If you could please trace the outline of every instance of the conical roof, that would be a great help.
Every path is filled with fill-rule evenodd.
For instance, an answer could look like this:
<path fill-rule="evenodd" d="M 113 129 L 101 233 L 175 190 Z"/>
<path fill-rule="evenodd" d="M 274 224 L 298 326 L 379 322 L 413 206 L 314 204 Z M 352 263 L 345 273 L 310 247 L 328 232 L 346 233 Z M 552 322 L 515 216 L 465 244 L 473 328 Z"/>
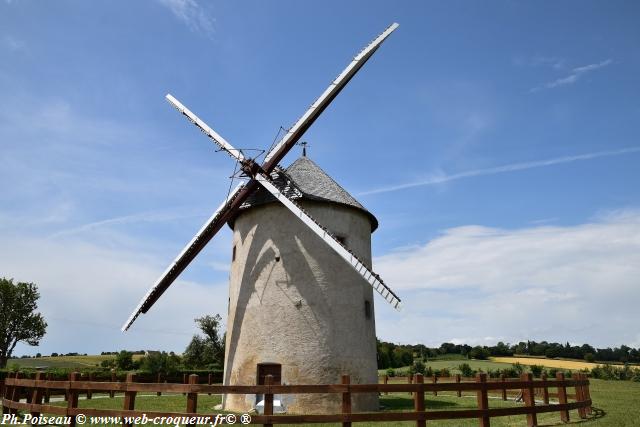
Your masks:
<path fill-rule="evenodd" d="M 366 214 L 370 218 L 372 233 L 378 226 L 378 220 L 352 196 L 314 162 L 305 156 L 301 156 L 286 169 L 276 168 L 271 175 L 278 187 L 284 194 L 293 199 L 308 200 L 346 205 L 359 210 Z M 268 191 L 260 186 L 247 200 L 240 208 L 244 210 L 255 206 L 278 201 Z"/>

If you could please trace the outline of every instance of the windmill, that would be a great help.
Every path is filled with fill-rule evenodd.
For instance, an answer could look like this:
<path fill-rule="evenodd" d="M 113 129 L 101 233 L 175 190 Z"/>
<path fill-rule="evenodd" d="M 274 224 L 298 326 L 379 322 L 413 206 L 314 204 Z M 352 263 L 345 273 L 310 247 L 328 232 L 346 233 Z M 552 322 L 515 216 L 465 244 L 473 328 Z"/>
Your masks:
<path fill-rule="evenodd" d="M 268 340 L 279 335 L 268 330 L 273 324 L 268 310 L 248 311 L 249 299 L 241 299 L 247 292 L 247 280 L 252 277 L 251 286 L 257 286 L 260 274 L 252 275 L 259 263 L 252 259 L 251 266 L 246 261 L 250 253 L 265 259 L 265 250 L 273 251 L 268 262 L 280 263 L 282 250 L 286 245 L 288 253 L 306 251 L 308 247 L 321 246 L 322 253 L 308 255 L 304 263 L 318 263 L 322 258 L 341 265 L 316 265 L 315 270 L 330 270 L 327 274 L 341 272 L 331 280 L 339 282 L 345 277 L 344 292 L 361 292 L 365 297 L 365 309 L 368 319 L 372 317 L 372 302 L 368 296 L 374 290 L 396 309 L 400 309 L 400 299 L 370 267 L 370 233 L 377 225 L 375 218 L 353 199 L 346 198 L 337 202 L 354 210 L 346 219 L 354 230 L 360 227 L 356 216 L 365 214 L 370 228 L 365 239 L 347 245 L 345 237 L 330 231 L 336 227 L 333 218 L 344 214 L 334 202 L 329 208 L 339 211 L 327 215 L 319 206 L 305 204 L 305 189 L 298 185 L 292 177 L 296 170 L 314 174 L 313 179 L 323 180 L 338 191 L 343 190 L 311 161 L 301 160 L 286 170 L 278 165 L 307 130 L 386 39 L 399 26 L 395 22 L 363 49 L 268 153 L 261 164 L 234 147 L 170 94 L 165 97 L 174 107 L 238 163 L 244 177 L 249 179 L 235 188 L 145 295 L 123 326 L 122 331 L 128 330 L 140 314 L 148 311 L 204 247 L 226 223 L 234 224 L 234 243 L 237 239 L 245 262 L 232 265 L 229 302 L 230 306 L 225 361 L 225 384 L 247 384 L 247 372 L 252 372 L 256 382 L 260 383 L 266 373 L 274 373 L 279 380 L 293 382 L 297 379 L 323 381 L 337 349 L 330 349 L 331 354 L 320 354 L 317 362 L 319 373 L 306 375 L 298 374 L 309 370 L 294 363 L 289 368 L 281 366 L 282 360 L 275 361 L 265 360 L 258 354 L 245 354 L 249 351 L 240 342 L 264 347 L 268 358 L 289 359 L 271 349 L 278 345 Z M 289 301 L 292 312 L 285 315 L 284 319 L 292 319 L 300 313 L 308 313 L 294 322 L 309 324 L 309 317 L 314 324 L 300 334 L 307 336 L 319 333 L 316 325 L 330 325 L 333 309 L 327 308 L 327 302 L 333 297 L 336 305 L 342 304 L 346 298 L 341 295 L 342 290 L 335 287 L 331 291 L 334 296 L 330 297 L 315 289 L 305 288 L 320 302 L 308 301 L 309 312 L 303 310 L 304 298 Z M 356 381 L 372 381 L 375 370 L 375 326 L 370 319 L 366 327 L 366 343 L 362 343 L 363 350 L 351 350 L 354 363 L 340 362 L 334 369 L 355 371 Z M 277 202 L 278 209 L 286 209 L 287 217 L 283 222 L 259 227 L 241 219 L 248 216 L 242 213 L 260 191 Z M 268 242 L 278 240 L 268 235 L 259 246 L 256 242 L 256 236 L 268 230 L 282 234 L 290 230 L 297 229 L 290 240 L 281 247 L 269 247 Z M 289 268 L 273 286 L 289 286 L 294 282 L 306 287 L 308 281 L 318 281 L 312 270 L 308 277 L 293 281 L 294 272 Z M 289 331 L 282 337 L 295 337 L 284 346 L 305 348 L 294 332 L 304 327 L 288 325 L 293 332 Z M 228 399 L 224 409 L 247 410 L 252 402 Z M 305 409 L 318 406 L 299 398 L 299 402 L 288 402 L 292 408 Z M 333 224 L 328 229 L 314 218 L 316 213 Z M 369 403 L 363 402 L 361 407 L 370 409 L 377 404 L 377 398 L 370 396 Z M 283 212 L 270 215 L 276 221 L 283 221 Z M 256 328 L 264 341 L 256 345 Z M 241 276 L 234 287 L 234 270 Z M 263 306 L 269 297 L 262 288 Z M 286 260 L 292 266 L 296 254 Z M 288 307 L 273 315 L 283 316 Z M 341 323 L 352 322 L 348 315 Z M 253 321 L 251 331 L 244 326 Z M 358 341 L 359 337 L 351 337 L 349 342 Z M 234 244 L 233 258 L 235 263 L 236 248 Z M 291 214 L 299 219 L 289 221 Z M 250 269 L 252 274 L 242 274 Z M 316 240 L 305 245 L 311 238 Z M 244 339 L 238 337 L 242 332 Z M 289 291 L 287 298 L 292 299 Z"/>

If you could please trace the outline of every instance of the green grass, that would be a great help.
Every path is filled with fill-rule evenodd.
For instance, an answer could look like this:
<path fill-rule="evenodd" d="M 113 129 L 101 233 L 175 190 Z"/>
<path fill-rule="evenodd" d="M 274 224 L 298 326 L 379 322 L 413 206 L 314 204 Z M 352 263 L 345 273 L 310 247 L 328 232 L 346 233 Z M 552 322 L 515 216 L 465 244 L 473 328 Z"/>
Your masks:
<path fill-rule="evenodd" d="M 459 359 L 437 359 L 436 360 L 430 359 L 425 362 L 425 366 L 430 367 L 435 371 L 438 371 L 444 368 L 450 369 L 451 374 L 455 374 L 460 373 L 458 366 L 464 363 L 466 363 L 470 365 L 472 369 L 476 370 L 480 369 L 485 372 L 488 370 L 495 370 L 509 368 L 513 365 L 510 364 L 481 360 Z M 405 375 L 408 371 L 409 367 L 395 368 L 396 374 Z M 382 369 L 378 371 L 380 375 L 386 375 L 386 369 Z"/>
<path fill-rule="evenodd" d="M 138 394 L 135 400 L 135 409 L 141 411 L 182 412 L 186 412 L 186 396 L 179 394 L 165 394 L 159 397 L 154 394 Z M 111 398 L 104 395 L 96 395 L 90 400 L 83 399 L 81 394 L 78 404 L 79 408 L 110 409 L 123 409 L 124 398 L 121 394 Z M 199 413 L 218 413 L 212 408 L 221 403 L 220 395 L 214 395 L 200 394 L 198 397 L 198 404 L 197 408 Z M 64 406 L 68 403 L 61 401 L 52 402 L 53 405 Z"/>
<path fill-rule="evenodd" d="M 467 394 L 460 398 L 454 395 L 448 393 L 445 395 L 440 394 L 436 397 L 427 395 L 425 404 L 428 411 L 434 410 L 454 410 L 477 409 L 476 399 L 475 395 Z M 410 396 L 406 395 L 391 395 L 382 397 L 381 403 L 391 410 L 399 407 L 404 410 L 412 410 L 413 406 L 413 402 Z M 526 416 L 508 416 L 506 417 L 496 417 L 491 419 L 491 425 L 496 427 L 517 426 L 526 426 Z M 457 420 L 428 421 L 426 425 L 439 427 L 452 426 L 472 426 L 476 427 L 478 424 L 478 419 L 460 419 Z M 560 422 L 559 413 L 550 413 L 548 414 L 538 414 L 538 421 L 539 425 L 552 425 Z M 513 402 L 490 398 L 489 401 L 490 408 L 499 408 L 519 406 L 522 405 Z M 392 423 L 385 423 L 385 427 L 396 426 L 400 426 L 405 427 L 414 426 L 415 422 L 396 422 Z M 371 423 L 372 427 L 377 423 Z"/>
<path fill-rule="evenodd" d="M 640 383 L 627 381 L 609 381 L 590 379 L 590 392 L 594 408 L 603 412 L 602 417 L 589 424 L 600 427 L 607 426 L 618 426 L 623 427 L 640 425 Z"/>
<path fill-rule="evenodd" d="M 186 397 L 180 394 L 172 394 L 159 397 L 152 395 L 137 395 L 135 403 L 135 409 L 141 411 L 183 412 L 186 410 Z M 443 395 L 436 396 L 427 395 L 425 399 L 426 410 L 452 410 L 473 409 L 477 408 L 475 395 L 467 395 L 459 398 L 454 395 Z M 385 411 L 413 411 L 413 398 L 406 393 L 397 394 L 383 395 L 380 399 L 381 409 Z M 113 399 L 95 396 L 92 400 L 79 400 L 79 408 L 112 409 L 121 409 L 123 405 L 123 396 L 117 396 Z M 221 412 L 212 409 L 221 402 L 220 396 L 198 395 L 198 413 L 210 414 Z M 514 426 L 525 425 L 525 417 L 503 417 L 492 419 L 492 426 Z M 457 420 L 429 422 L 428 426 L 477 426 L 478 421 L 474 419 L 468 420 Z M 390 422 L 388 423 L 358 423 L 358 426 L 383 427 L 407 427 L 414 426 L 415 422 Z M 540 424 L 551 424 L 559 419 L 559 414 L 551 414 L 539 415 Z M 490 399 L 490 406 L 496 408 L 518 405 L 510 401 L 505 402 L 497 399 Z M 339 427 L 341 424 L 308 424 L 308 426 L 329 427 Z M 67 402 L 54 402 L 55 405 L 64 406 Z"/>
<path fill-rule="evenodd" d="M 593 401 L 594 413 L 586 420 L 580 420 L 577 411 L 570 411 L 570 425 L 578 425 L 604 427 L 628 427 L 640 425 L 640 382 L 591 380 L 591 397 Z M 475 396 L 470 394 L 460 398 L 448 393 L 444 396 L 441 392 L 437 397 L 426 395 L 426 410 L 452 410 L 473 409 L 477 408 Z M 413 409 L 413 400 L 407 393 L 383 395 L 380 401 L 386 411 L 408 411 Z M 513 427 L 526 426 L 526 416 L 509 416 L 491 418 L 491 427 Z M 426 426 L 433 427 L 476 427 L 479 421 L 475 419 L 461 420 L 428 421 Z M 568 425 L 560 422 L 560 416 L 558 412 L 538 414 L 538 425 L 543 426 L 557 426 Z M 388 423 L 357 423 L 357 427 L 415 427 L 415 422 L 390 422 Z M 509 401 L 505 402 L 499 399 L 489 398 L 489 405 L 492 408 L 511 407 L 519 404 Z M 338 427 L 338 424 L 315 424 L 316 427 Z"/>
<path fill-rule="evenodd" d="M 460 354 L 443 354 L 435 357 L 432 357 L 424 358 L 424 360 L 467 360 L 467 357 Z"/>
<path fill-rule="evenodd" d="M 591 425 L 599 427 L 627 427 L 640 425 L 640 382 L 591 380 L 590 390 L 595 413 L 587 420 L 580 420 L 576 411 L 570 411 L 571 424 Z M 171 394 L 158 397 L 154 395 L 141 394 L 136 397 L 136 410 L 147 411 L 184 412 L 186 408 L 186 397 L 180 394 Z M 477 408 L 475 394 L 466 394 L 459 399 L 451 391 L 434 396 L 426 394 L 426 410 L 452 410 L 473 409 Z M 413 398 L 407 393 L 393 393 L 381 396 L 380 403 L 384 411 L 409 411 L 413 409 Z M 123 397 L 119 395 L 113 399 L 96 396 L 91 400 L 80 399 L 79 406 L 83 408 L 110 409 L 121 409 L 123 405 Z M 209 414 L 220 412 L 213 409 L 221 401 L 219 396 L 198 395 L 198 412 Z M 493 417 L 490 425 L 497 427 L 526 426 L 526 416 Z M 429 421 L 427 425 L 432 427 L 477 426 L 477 419 L 460 420 Z M 558 412 L 538 414 L 538 425 L 562 425 Z M 415 422 L 391 422 L 389 423 L 357 423 L 357 427 L 413 427 Z M 519 404 L 490 397 L 489 404 L 491 408 L 512 407 Z M 339 427 L 339 424 L 309 424 L 309 426 L 328 427 Z M 65 402 L 54 402 L 58 405 L 65 405 Z"/>
<path fill-rule="evenodd" d="M 116 357 L 112 355 L 89 355 L 85 356 L 61 356 L 51 357 L 29 358 L 9 359 L 7 366 L 17 365 L 21 368 L 34 368 L 38 367 L 61 368 L 82 368 L 99 366 L 103 360 L 110 360 Z M 132 357 L 136 360 L 142 357 L 141 355 L 135 355 Z"/>

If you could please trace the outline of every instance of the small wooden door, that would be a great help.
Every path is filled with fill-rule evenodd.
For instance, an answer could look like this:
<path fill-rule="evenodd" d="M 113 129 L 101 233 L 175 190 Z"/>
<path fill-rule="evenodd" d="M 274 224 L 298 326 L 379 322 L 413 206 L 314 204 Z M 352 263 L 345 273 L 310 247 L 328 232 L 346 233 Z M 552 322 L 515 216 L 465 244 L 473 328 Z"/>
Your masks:
<path fill-rule="evenodd" d="M 264 385 L 266 376 L 271 374 L 273 377 L 273 385 L 281 385 L 281 365 L 276 363 L 259 363 L 257 366 L 257 385 Z"/>
<path fill-rule="evenodd" d="M 273 375 L 273 385 L 281 385 L 281 365 L 276 363 L 258 363 L 257 366 L 257 385 L 265 385 L 265 380 L 267 375 Z M 255 394 L 255 404 L 259 403 L 260 401 L 264 399 L 264 394 Z"/>

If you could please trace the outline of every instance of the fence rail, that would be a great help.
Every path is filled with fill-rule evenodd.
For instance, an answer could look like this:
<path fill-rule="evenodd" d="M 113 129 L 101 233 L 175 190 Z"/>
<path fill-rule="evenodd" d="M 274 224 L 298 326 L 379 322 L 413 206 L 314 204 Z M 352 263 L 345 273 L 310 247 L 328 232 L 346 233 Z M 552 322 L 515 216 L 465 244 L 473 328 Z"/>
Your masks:
<path fill-rule="evenodd" d="M 350 427 L 352 422 L 416 421 L 416 427 L 425 427 L 427 421 L 434 420 L 476 418 L 481 427 L 488 427 L 492 417 L 520 415 L 526 416 L 528 426 L 537 426 L 537 413 L 558 412 L 562 421 L 569 422 L 569 410 L 578 410 L 579 418 L 586 418 L 591 412 L 591 403 L 588 380 L 585 374 L 574 374 L 571 379 L 565 379 L 564 373 L 558 373 L 555 379 L 534 380 L 531 374 L 523 374 L 521 378 L 488 380 L 486 374 L 479 374 L 469 382 L 458 375 L 447 379 L 433 377 L 430 383 L 425 383 L 423 375 L 408 377 L 406 383 L 389 384 L 386 376 L 383 384 L 350 384 L 349 376 L 342 376 L 342 384 L 310 385 L 274 385 L 271 376 L 267 376 L 265 385 L 239 385 L 229 386 L 210 384 L 199 384 L 198 375 L 190 375 L 186 384 L 164 383 L 138 383 L 133 374 L 128 374 L 125 382 L 100 382 L 80 380 L 79 373 L 71 373 L 68 381 L 53 381 L 46 378 L 44 373 L 38 373 L 35 379 L 23 379 L 18 376 L 5 379 L 2 401 L 3 413 L 15 414 L 19 410 L 31 413 L 35 416 L 44 413 L 71 417 L 71 427 L 75 427 L 75 416 L 82 414 L 88 416 L 151 417 L 197 417 L 197 402 L 198 394 L 263 394 L 265 398 L 264 414 L 251 416 L 251 424 L 262 424 L 269 427 L 275 424 L 324 423 L 331 422 L 342 423 L 344 427 Z M 273 415 L 273 394 L 313 394 L 342 394 L 342 412 L 337 414 Z M 351 413 L 351 397 L 353 393 L 412 393 L 414 401 L 413 411 L 401 412 Z M 182 413 L 135 410 L 135 399 L 138 392 L 183 393 L 187 396 L 186 410 Z M 445 391 L 454 392 L 459 396 L 464 392 L 475 392 L 478 409 L 427 411 L 425 405 L 425 393 L 436 393 Z M 112 398 L 116 392 L 124 393 L 123 410 L 113 410 L 78 408 L 78 397 L 80 393 L 86 394 L 89 400 L 92 392 L 108 393 Z M 489 408 L 489 392 L 499 392 L 506 401 L 507 391 L 517 391 L 525 406 L 502 408 Z M 67 403 L 66 407 L 48 404 L 50 395 L 56 391 L 64 393 Z M 549 403 L 549 396 L 558 398 L 558 403 Z M 573 388 L 576 393 L 569 395 L 566 388 Z M 536 395 L 541 396 L 542 404 L 536 403 Z M 550 388 L 555 389 L 557 393 L 549 393 Z"/>

